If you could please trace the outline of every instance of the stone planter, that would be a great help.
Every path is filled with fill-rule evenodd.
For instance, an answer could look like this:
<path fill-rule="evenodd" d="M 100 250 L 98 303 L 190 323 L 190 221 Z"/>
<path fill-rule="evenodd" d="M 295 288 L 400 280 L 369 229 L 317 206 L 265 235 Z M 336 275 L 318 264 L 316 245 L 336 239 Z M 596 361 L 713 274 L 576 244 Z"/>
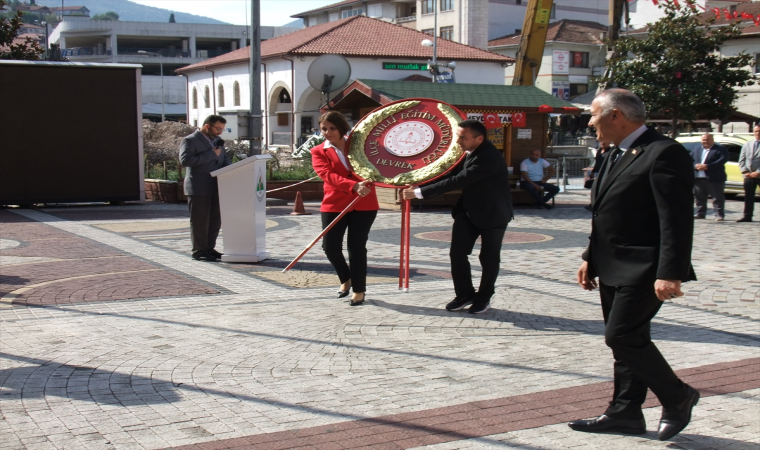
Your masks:
<path fill-rule="evenodd" d="M 180 190 L 183 186 L 176 181 L 151 179 L 144 179 L 145 200 L 150 201 L 158 201 L 170 203 L 176 203 L 179 201 L 178 196 L 178 186 Z"/>
<path fill-rule="evenodd" d="M 303 201 L 322 201 L 324 193 L 322 180 L 310 181 L 267 194 L 267 198 L 275 198 L 290 201 L 294 201 L 297 192 L 301 192 Z M 269 190 L 290 186 L 303 180 L 267 180 L 266 189 Z"/>

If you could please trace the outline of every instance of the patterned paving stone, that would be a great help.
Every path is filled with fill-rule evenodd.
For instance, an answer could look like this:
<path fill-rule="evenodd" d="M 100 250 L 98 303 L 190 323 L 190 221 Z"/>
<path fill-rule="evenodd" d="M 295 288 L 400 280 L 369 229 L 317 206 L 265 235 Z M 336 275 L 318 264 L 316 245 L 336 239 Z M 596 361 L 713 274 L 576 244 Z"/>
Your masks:
<path fill-rule="evenodd" d="M 152 449 L 197 445 L 206 448 L 229 448 L 280 433 L 291 436 L 286 448 L 333 448 L 336 435 L 347 449 L 393 442 L 442 448 L 754 448 L 760 441 L 760 391 L 749 378 L 759 371 L 738 367 L 736 362 L 760 358 L 760 275 L 746 257 L 746 248 L 760 248 L 760 229 L 756 223 L 736 224 L 741 202 L 727 202 L 727 223 L 697 222 L 693 262 L 700 281 L 684 285 L 688 296 L 665 304 L 653 324 L 653 336 L 673 367 L 700 383 L 719 381 L 736 386 L 730 391 L 713 392 L 699 403 L 692 426 L 669 444 L 642 437 L 589 435 L 571 432 L 563 422 L 539 423 L 544 407 L 509 413 L 509 430 L 450 412 L 455 429 L 457 439 L 427 440 L 430 412 L 572 389 L 594 393 L 585 416 L 597 415 L 609 394 L 612 358 L 604 344 L 598 293 L 583 292 L 573 281 L 590 223 L 579 195 L 550 211 L 519 208 L 509 231 L 552 236 L 552 241 L 503 245 L 502 270 L 491 310 L 479 317 L 442 310 L 452 293 L 446 242 L 412 247 L 412 292 L 405 294 L 397 289 L 399 212 L 379 213 L 369 245 L 370 279 L 367 304 L 356 309 L 335 298 L 336 278 L 317 247 L 283 279 L 280 270 L 321 230 L 319 216 L 272 215 L 266 241 L 273 258 L 259 265 L 205 264 L 190 259 L 185 206 L 167 205 L 0 211 L 0 239 L 14 242 L 0 246 L 0 276 L 15 276 L 5 289 L 12 291 L 48 282 L 37 290 L 58 286 L 58 295 L 76 296 L 76 276 L 121 273 L 122 285 L 170 287 L 172 275 L 218 293 L 191 295 L 163 292 L 155 297 L 36 305 L 13 304 L 0 310 L 0 448 L 129 448 Z M 412 213 L 413 232 L 448 231 L 452 220 L 447 212 L 426 210 Z M 347 424 L 407 414 L 419 421 L 412 429 L 341 429 Z M 327 441 L 303 434 L 318 427 L 336 428 Z M 119 291 L 102 282 L 85 287 L 109 295 Z M 653 406 L 644 412 L 652 430 L 661 409 Z M 148 274 L 168 274 L 154 283 L 138 278 Z M 574 402 L 559 402 L 562 413 L 574 412 Z M 475 272 L 480 268 L 475 254 L 471 259 Z"/>

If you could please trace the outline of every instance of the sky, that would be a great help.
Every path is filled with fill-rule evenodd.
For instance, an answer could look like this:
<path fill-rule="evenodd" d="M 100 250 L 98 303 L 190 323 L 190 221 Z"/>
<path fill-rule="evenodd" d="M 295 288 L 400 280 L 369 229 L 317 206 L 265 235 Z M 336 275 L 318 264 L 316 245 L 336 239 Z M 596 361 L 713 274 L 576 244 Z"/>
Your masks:
<path fill-rule="evenodd" d="M 251 0 L 129 0 L 135 3 L 209 17 L 233 24 L 246 25 L 246 20 L 250 21 Z M 265 26 L 280 26 L 295 20 L 291 15 L 339 2 L 340 0 L 260 0 L 261 16 L 260 25 Z"/>

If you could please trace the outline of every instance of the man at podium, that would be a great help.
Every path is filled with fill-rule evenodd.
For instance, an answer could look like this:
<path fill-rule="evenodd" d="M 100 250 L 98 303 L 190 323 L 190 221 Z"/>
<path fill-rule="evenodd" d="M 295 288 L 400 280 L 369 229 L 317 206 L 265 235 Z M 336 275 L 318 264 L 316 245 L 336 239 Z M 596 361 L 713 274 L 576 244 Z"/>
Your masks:
<path fill-rule="evenodd" d="M 184 191 L 188 198 L 188 205 L 190 213 L 190 221 L 192 248 L 192 258 L 201 261 L 217 261 L 223 255 L 215 249 L 217 239 L 221 226 L 221 217 L 217 182 L 216 178 L 211 176 L 211 172 L 231 164 L 231 160 L 224 150 L 223 143 L 219 137 L 224 131 L 225 119 L 218 115 L 210 115 L 205 119 L 201 128 L 183 139 L 180 145 L 180 163 L 187 168 L 184 183 Z"/>

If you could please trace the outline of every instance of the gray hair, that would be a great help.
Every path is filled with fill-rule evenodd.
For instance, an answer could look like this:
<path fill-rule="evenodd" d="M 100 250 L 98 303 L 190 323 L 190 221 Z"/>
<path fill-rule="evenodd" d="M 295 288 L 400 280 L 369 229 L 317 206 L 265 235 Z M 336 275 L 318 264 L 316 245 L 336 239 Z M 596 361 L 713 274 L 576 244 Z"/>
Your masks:
<path fill-rule="evenodd" d="M 642 123 L 646 121 L 647 112 L 645 106 L 639 97 L 629 90 L 617 88 L 613 88 L 602 92 L 595 98 L 599 100 L 599 105 L 602 110 L 602 116 L 606 116 L 615 108 L 629 120 L 638 123 Z"/>

